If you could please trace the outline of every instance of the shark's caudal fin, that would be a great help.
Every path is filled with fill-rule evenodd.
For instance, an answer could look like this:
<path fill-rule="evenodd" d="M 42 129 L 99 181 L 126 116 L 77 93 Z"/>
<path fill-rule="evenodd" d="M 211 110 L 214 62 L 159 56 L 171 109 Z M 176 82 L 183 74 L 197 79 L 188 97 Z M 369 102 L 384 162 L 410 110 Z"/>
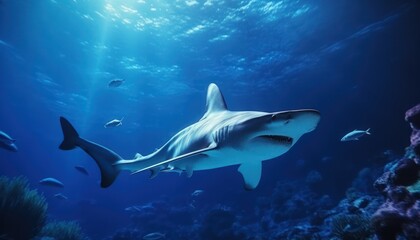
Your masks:
<path fill-rule="evenodd" d="M 369 133 L 370 129 L 369 127 L 365 132 L 367 133 L 365 134 L 371 135 L 370 131 Z"/>
<path fill-rule="evenodd" d="M 67 119 L 63 118 L 65 117 L 60 117 L 60 122 L 62 129 L 64 138 L 61 144 L 60 143 L 59 149 L 64 150 L 70 150 L 75 148 L 76 146 L 76 142 L 79 137 L 78 133 L 77 132 Z"/>
<path fill-rule="evenodd" d="M 93 158 L 99 167 L 101 172 L 101 187 L 105 188 L 109 186 L 113 183 L 117 176 L 119 172 L 119 168 L 113 164 L 122 159 L 120 156 L 111 150 L 93 142 L 80 138 L 77 132 L 68 120 L 63 117 L 60 117 L 60 121 L 64 137 L 63 141 L 59 147 L 62 150 L 70 150 L 79 147 L 85 151 L 89 155 Z"/>

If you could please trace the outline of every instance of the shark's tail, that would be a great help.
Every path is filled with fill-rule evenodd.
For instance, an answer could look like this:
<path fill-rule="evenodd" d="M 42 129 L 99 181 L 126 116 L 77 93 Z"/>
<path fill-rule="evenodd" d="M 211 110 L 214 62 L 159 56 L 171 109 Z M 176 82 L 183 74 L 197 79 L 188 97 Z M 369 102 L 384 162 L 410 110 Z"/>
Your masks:
<path fill-rule="evenodd" d="M 63 117 L 60 117 L 60 122 L 64 137 L 63 141 L 59 147 L 62 150 L 70 150 L 79 147 L 85 151 L 89 155 L 93 158 L 99 167 L 101 172 L 101 187 L 105 188 L 111 185 L 114 181 L 118 175 L 120 170 L 119 171 L 118 166 L 113 164 L 122 159 L 118 154 L 107 148 L 93 142 L 80 138 L 77 132 L 68 120 Z"/>
<path fill-rule="evenodd" d="M 60 123 L 62 128 L 63 134 L 64 139 L 63 140 L 59 147 L 59 149 L 64 150 L 69 150 L 74 149 L 77 145 L 76 146 L 78 138 L 79 140 L 79 135 L 77 132 L 68 120 L 63 117 L 60 117 Z"/>

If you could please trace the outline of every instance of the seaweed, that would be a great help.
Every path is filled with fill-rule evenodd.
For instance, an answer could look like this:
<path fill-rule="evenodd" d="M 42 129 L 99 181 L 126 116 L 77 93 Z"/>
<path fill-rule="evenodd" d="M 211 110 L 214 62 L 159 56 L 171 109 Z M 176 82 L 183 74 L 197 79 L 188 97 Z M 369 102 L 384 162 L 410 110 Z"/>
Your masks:
<path fill-rule="evenodd" d="M 367 216 L 360 214 L 353 214 L 351 215 L 341 214 L 334 217 L 331 222 L 332 226 L 332 235 L 340 239 L 345 240 L 356 240 L 369 239 L 373 233 L 373 229 L 370 220 Z"/>
<path fill-rule="evenodd" d="M 3 175 L 0 179 L 0 236 L 4 236 L 8 238 L 17 240 L 24 239 L 29 239 L 37 235 L 45 224 L 46 220 L 47 203 L 44 196 L 40 195 L 36 190 L 30 190 L 29 187 L 28 180 L 23 177 L 16 177 L 11 180 Z"/>
<path fill-rule="evenodd" d="M 40 235 L 44 237 L 51 237 L 55 239 L 56 240 L 80 240 L 85 239 L 80 226 L 76 221 L 55 221 L 48 223 L 42 230 Z"/>

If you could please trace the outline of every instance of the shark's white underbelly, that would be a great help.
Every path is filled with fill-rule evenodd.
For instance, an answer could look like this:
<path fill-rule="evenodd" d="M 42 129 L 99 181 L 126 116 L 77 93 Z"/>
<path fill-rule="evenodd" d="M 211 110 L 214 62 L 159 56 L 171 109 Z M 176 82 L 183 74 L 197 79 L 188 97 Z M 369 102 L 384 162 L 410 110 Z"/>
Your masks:
<path fill-rule="evenodd" d="M 234 165 L 241 164 L 245 159 L 238 158 L 239 153 L 238 151 L 230 148 L 231 149 L 226 149 L 222 151 L 211 151 L 204 155 L 205 154 L 197 155 L 199 156 L 189 158 L 170 164 L 176 168 L 184 170 L 190 169 L 194 171 L 197 170 L 205 170 L 224 167 Z"/>
<path fill-rule="evenodd" d="M 226 148 L 222 150 L 209 151 L 206 155 L 202 154 L 197 156 L 171 163 L 170 165 L 177 169 L 186 170 L 190 169 L 194 171 L 199 170 L 207 170 L 212 169 L 241 164 L 248 161 L 259 161 L 268 160 L 281 155 L 288 150 L 285 149 L 283 150 L 279 148 L 275 152 L 271 152 L 271 154 L 263 153 L 256 153 L 255 150 L 247 150 L 230 148 Z"/>

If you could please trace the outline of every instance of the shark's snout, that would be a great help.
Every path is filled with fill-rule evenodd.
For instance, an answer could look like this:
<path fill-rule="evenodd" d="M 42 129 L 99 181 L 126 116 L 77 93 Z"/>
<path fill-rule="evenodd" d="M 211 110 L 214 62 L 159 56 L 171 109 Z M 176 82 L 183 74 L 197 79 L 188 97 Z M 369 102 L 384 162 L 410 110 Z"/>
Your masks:
<path fill-rule="evenodd" d="M 303 134 L 314 130 L 318 124 L 320 119 L 320 115 L 319 111 L 311 109 L 304 109 L 298 110 L 277 112 L 271 113 L 271 115 L 266 130 L 263 135 L 274 135 L 278 136 L 287 137 L 291 139 L 291 141 L 282 141 L 288 143 L 289 142 L 294 143 L 293 139 L 298 138 Z"/>
<path fill-rule="evenodd" d="M 301 127 L 302 131 L 307 132 L 313 131 L 317 126 L 320 120 L 320 112 L 316 110 L 310 109 L 304 110 L 298 110 L 295 114 L 294 118 L 296 121 Z"/>
<path fill-rule="evenodd" d="M 273 113 L 271 117 L 271 122 L 276 123 L 288 124 L 293 122 L 308 123 L 312 123 L 316 126 L 320 119 L 320 112 L 316 110 L 310 109 L 305 109 L 301 110 L 287 111 L 277 112 Z"/>

